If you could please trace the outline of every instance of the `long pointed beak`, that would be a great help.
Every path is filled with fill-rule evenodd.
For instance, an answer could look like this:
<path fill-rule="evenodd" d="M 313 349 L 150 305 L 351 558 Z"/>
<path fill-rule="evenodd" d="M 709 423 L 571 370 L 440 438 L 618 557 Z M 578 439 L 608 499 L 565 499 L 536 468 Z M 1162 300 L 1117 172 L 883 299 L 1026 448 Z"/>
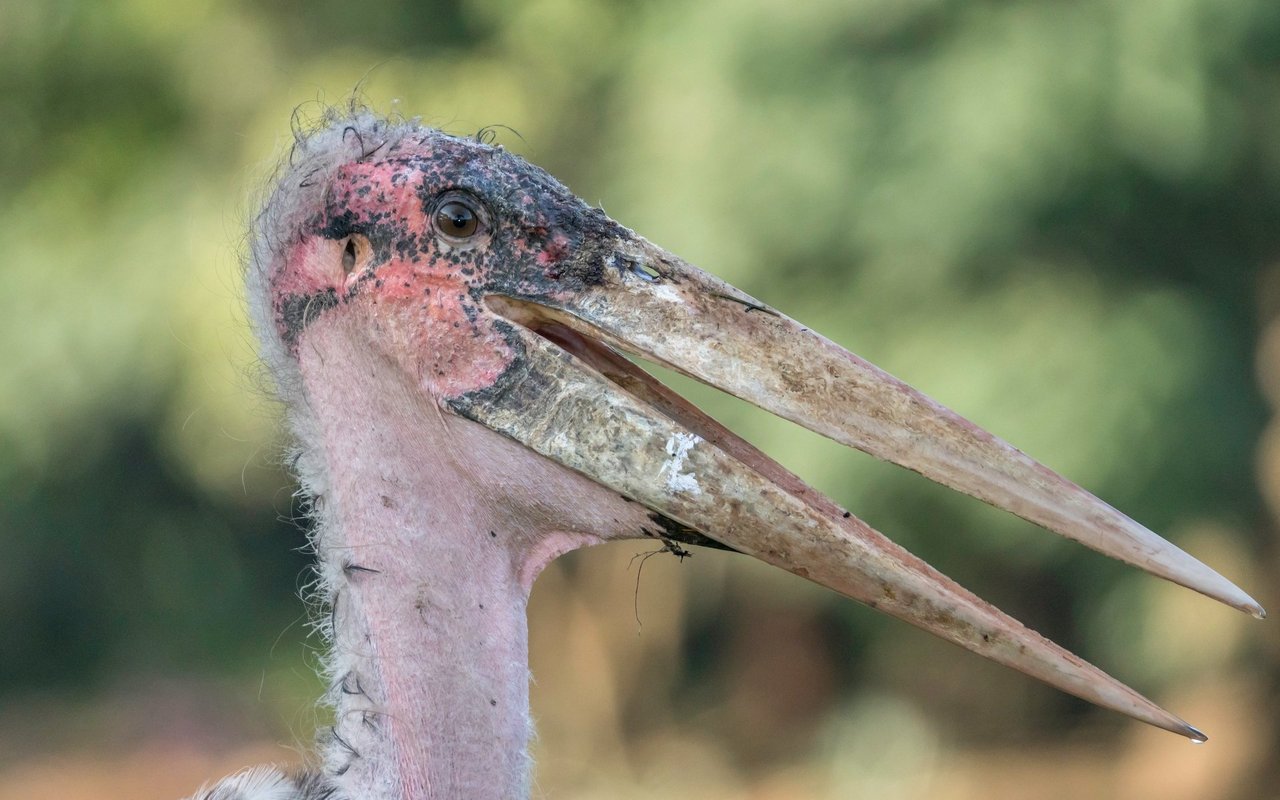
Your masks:
<path fill-rule="evenodd" d="M 1070 482 L 891 376 L 722 281 L 637 238 L 615 242 L 599 280 L 570 291 L 546 292 L 513 287 L 489 296 L 488 308 L 507 320 L 509 340 L 520 357 L 494 387 L 451 401 L 453 409 L 649 507 L 657 514 L 730 547 L 800 575 L 1092 702 L 1199 741 L 1204 735 L 1122 684 L 977 598 L 840 507 L 649 376 L 616 351 L 639 356 L 684 373 L 847 445 L 892 461 L 1124 561 L 1260 617 L 1265 613 L 1253 599 L 1211 569 Z"/>

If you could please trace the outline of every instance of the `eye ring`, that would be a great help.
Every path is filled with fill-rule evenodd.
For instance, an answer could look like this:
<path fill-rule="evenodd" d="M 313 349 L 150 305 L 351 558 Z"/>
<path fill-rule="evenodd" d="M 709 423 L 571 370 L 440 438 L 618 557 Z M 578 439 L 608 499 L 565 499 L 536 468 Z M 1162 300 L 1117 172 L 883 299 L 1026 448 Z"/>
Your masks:
<path fill-rule="evenodd" d="M 443 193 L 437 197 L 432 207 L 430 218 L 432 228 L 439 239 L 453 247 L 466 249 L 477 246 L 481 243 L 488 232 L 487 216 L 483 206 L 472 194 L 458 190 L 452 190 Z"/>

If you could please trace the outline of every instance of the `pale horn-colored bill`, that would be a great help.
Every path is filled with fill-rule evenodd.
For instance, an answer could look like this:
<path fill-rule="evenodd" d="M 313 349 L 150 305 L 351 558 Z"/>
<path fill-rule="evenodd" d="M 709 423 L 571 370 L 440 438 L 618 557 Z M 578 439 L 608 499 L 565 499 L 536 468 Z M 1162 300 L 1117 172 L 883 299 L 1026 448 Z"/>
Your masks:
<path fill-rule="evenodd" d="M 526 298 L 552 309 L 558 322 L 619 349 L 688 375 L 834 440 L 922 474 L 932 480 L 971 495 L 1111 556 L 1261 618 L 1266 614 L 1254 599 L 1209 567 L 1068 480 L 878 368 L 724 282 L 639 239 L 620 242 L 605 283 L 561 297 Z"/>
<path fill-rule="evenodd" d="M 758 451 L 720 428 L 706 429 L 698 416 L 688 426 L 618 384 L 627 381 L 629 369 L 599 349 L 585 353 L 586 361 L 528 329 L 512 326 L 510 340 L 521 349 L 513 366 L 494 386 L 450 401 L 452 411 L 516 440 L 538 453 L 723 544 L 825 586 L 1081 698 L 1201 742 L 1205 735 L 1088 663 L 1050 642 L 970 593 L 771 462 L 760 465 Z M 697 430 L 733 438 L 734 443 L 717 445 Z M 674 417 L 688 414 L 677 402 Z"/>

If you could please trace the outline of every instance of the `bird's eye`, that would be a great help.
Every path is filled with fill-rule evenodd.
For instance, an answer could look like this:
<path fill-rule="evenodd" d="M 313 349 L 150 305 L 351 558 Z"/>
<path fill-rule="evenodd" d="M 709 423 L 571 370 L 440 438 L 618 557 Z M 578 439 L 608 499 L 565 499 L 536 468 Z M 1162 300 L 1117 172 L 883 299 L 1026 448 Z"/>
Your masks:
<path fill-rule="evenodd" d="M 453 192 L 439 199 L 433 215 L 433 224 L 437 233 L 443 238 L 453 244 L 464 244 L 476 238 L 483 230 L 483 220 L 476 204 L 469 198 Z"/>
<path fill-rule="evenodd" d="M 436 220 L 438 229 L 444 234 L 458 238 L 466 238 L 474 234 L 478 228 L 478 219 L 472 210 L 461 202 L 454 201 L 442 205 L 437 212 Z"/>

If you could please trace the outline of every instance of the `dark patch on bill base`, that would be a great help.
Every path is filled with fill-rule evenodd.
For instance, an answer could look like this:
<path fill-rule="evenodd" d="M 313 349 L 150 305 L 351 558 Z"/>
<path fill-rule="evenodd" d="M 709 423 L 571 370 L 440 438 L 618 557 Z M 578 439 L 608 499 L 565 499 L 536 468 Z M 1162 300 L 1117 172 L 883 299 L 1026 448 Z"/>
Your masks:
<path fill-rule="evenodd" d="M 488 246 L 458 255 L 461 262 L 474 259 L 489 289 L 503 289 L 541 297 L 550 291 L 572 290 L 602 284 L 614 243 L 632 234 L 597 208 L 590 207 L 544 170 L 500 149 L 441 136 L 436 143 L 448 153 L 410 160 L 423 176 L 418 191 L 424 216 L 429 216 L 442 192 L 456 190 L 466 191 L 484 206 L 492 233 Z"/>
<path fill-rule="evenodd" d="M 321 291 L 307 295 L 294 294 L 286 296 L 279 301 L 277 314 L 279 327 L 285 345 L 292 348 L 301 332 L 322 313 L 327 310 L 336 307 L 340 302 L 335 288 L 329 287 Z"/>
<path fill-rule="evenodd" d="M 491 385 L 467 393 L 447 401 L 449 408 L 461 416 L 500 432 L 502 428 L 485 410 L 496 408 L 505 409 L 504 416 L 527 417 L 544 404 L 546 397 L 555 395 L 555 376 L 533 369 L 524 344 L 512 323 L 499 319 L 494 326 L 504 337 L 512 352 L 512 362 Z M 732 552 L 738 551 L 651 509 L 649 518 L 655 529 L 643 527 L 641 532 L 648 537 Z"/>
<path fill-rule="evenodd" d="M 560 251 L 566 254 L 557 269 L 556 288 L 577 289 L 602 285 L 605 281 L 606 269 L 614 260 L 619 240 L 631 238 L 627 230 L 604 214 L 600 209 L 587 206 L 575 197 L 576 203 L 557 210 L 551 232 L 560 234 L 568 238 L 568 244 Z"/>
<path fill-rule="evenodd" d="M 512 324 L 502 319 L 496 319 L 493 328 L 501 335 L 511 351 L 512 360 L 509 366 L 489 385 L 447 400 L 446 405 L 454 412 L 465 418 L 489 427 L 487 418 L 480 412 L 487 408 L 503 407 L 507 398 L 523 414 L 529 409 L 536 408 L 553 388 L 550 384 L 552 379 L 530 368 L 525 345 Z"/>

